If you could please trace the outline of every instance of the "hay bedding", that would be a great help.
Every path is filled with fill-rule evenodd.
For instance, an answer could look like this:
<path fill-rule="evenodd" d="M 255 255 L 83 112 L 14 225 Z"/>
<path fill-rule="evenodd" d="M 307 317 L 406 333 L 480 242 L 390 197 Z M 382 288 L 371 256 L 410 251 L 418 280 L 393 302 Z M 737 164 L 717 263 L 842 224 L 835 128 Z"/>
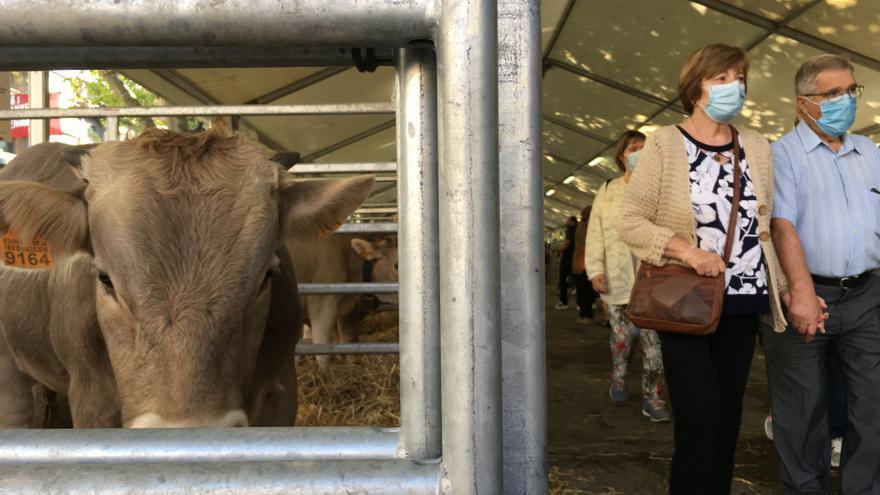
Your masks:
<path fill-rule="evenodd" d="M 317 365 L 317 360 L 312 357 L 301 359 L 297 365 L 299 384 L 299 407 L 296 426 L 400 426 L 399 383 L 399 361 L 397 355 L 335 357 L 324 370 Z M 398 338 L 398 312 L 386 311 L 369 315 L 360 323 L 360 342 L 396 342 Z M 577 476 L 572 472 L 564 472 L 554 465 L 549 472 L 550 495 L 572 495 L 584 493 L 569 481 Z"/>
<path fill-rule="evenodd" d="M 314 356 L 302 359 L 297 363 L 299 408 L 296 422 L 297 426 L 400 426 L 399 375 L 399 359 L 397 355 L 335 356 L 325 368 L 320 368 Z M 398 342 L 398 314 L 395 310 L 369 314 L 360 324 L 360 342 Z"/>

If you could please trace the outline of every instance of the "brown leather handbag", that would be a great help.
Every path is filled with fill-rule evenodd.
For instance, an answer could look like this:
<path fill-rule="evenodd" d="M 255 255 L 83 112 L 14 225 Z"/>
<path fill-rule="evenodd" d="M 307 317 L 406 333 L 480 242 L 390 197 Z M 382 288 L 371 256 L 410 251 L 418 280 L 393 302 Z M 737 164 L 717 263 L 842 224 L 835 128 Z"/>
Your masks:
<path fill-rule="evenodd" d="M 636 326 L 661 331 L 699 335 L 707 335 L 715 332 L 721 316 L 726 280 L 724 272 L 715 277 L 700 276 L 690 267 L 673 264 L 658 267 L 642 261 L 638 270 L 627 309 L 627 315 Z M 741 191 L 740 184 L 741 173 L 739 161 L 740 152 L 737 132 L 732 126 L 734 163 L 734 193 L 728 226 L 724 260 L 726 267 L 730 258 L 736 228 Z"/>

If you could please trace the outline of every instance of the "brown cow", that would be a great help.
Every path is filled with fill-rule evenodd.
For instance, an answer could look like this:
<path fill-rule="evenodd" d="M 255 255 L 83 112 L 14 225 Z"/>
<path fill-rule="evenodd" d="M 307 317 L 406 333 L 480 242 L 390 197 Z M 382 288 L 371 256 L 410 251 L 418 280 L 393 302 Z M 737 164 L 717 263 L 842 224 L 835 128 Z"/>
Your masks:
<path fill-rule="evenodd" d="M 338 235 L 313 241 L 306 241 L 298 239 L 286 239 L 285 244 L 292 258 L 299 283 L 398 282 L 396 238 L 392 237 L 383 238 L 373 242 L 347 235 Z M 360 318 L 360 303 L 363 296 L 358 294 L 334 294 L 330 295 L 310 295 L 301 297 L 309 323 L 312 343 L 353 342 L 357 340 L 357 324 Z M 377 294 L 380 301 L 396 304 L 398 300 L 396 294 Z"/>
<path fill-rule="evenodd" d="M 51 248 L 54 264 L 48 269 L 3 268 L 0 272 L 0 324 L 5 345 L 0 350 L 0 369 L 4 374 L 0 403 L 19 403 L 1 423 L 24 427 L 31 394 L 23 389 L 35 381 L 69 398 L 74 427 L 161 427 L 291 425 L 297 408 L 293 351 L 302 319 L 291 262 L 279 239 L 286 237 L 314 238 L 332 232 L 371 192 L 373 177 L 338 180 L 296 181 L 269 159 L 265 148 L 215 131 L 187 136 L 153 129 L 130 141 L 101 144 L 88 152 L 74 153 L 57 144 L 40 145 L 25 152 L 0 173 L 0 192 L 0 233 L 16 232 L 24 246 L 37 245 L 41 238 Z M 16 363 L 10 372 L 9 357 Z"/>

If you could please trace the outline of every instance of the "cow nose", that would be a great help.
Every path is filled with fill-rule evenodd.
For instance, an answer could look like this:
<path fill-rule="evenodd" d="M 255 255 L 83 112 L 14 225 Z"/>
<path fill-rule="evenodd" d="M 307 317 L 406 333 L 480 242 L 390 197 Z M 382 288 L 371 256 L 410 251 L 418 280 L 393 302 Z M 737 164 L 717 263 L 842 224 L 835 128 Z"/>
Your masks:
<path fill-rule="evenodd" d="M 240 410 L 233 410 L 224 415 L 217 423 L 206 425 L 212 427 L 245 427 L 249 426 L 248 418 L 244 411 Z"/>
<path fill-rule="evenodd" d="M 249 426 L 248 418 L 243 410 L 237 409 L 226 412 L 221 416 L 210 418 L 204 418 L 189 420 L 168 420 L 155 413 L 148 413 L 140 415 L 131 421 L 128 425 L 129 428 L 212 428 L 245 427 Z"/>

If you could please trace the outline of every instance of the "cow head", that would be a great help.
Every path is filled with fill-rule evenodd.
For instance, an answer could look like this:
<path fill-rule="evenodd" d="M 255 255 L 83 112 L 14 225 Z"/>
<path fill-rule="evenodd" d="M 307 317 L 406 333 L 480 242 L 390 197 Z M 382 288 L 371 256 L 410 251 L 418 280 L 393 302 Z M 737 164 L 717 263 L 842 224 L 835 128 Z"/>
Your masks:
<path fill-rule="evenodd" d="M 72 194 L 25 181 L 0 184 L 0 229 L 13 228 L 23 240 L 41 236 L 59 256 L 84 250 L 93 256 L 97 314 L 121 399 L 123 424 L 128 427 L 210 426 L 247 426 L 246 403 L 270 309 L 271 293 L 280 272 L 276 249 L 281 235 L 316 238 L 331 232 L 364 201 L 372 188 L 372 176 L 335 180 L 296 181 L 273 161 L 262 147 L 219 132 L 186 135 L 154 130 L 129 141 L 102 144 L 88 152 L 71 153 L 66 157 L 83 181 L 83 191 Z"/>
<path fill-rule="evenodd" d="M 399 282 L 398 265 L 397 242 L 395 236 L 388 236 L 373 242 L 362 239 L 351 239 L 351 246 L 356 253 L 365 260 L 372 263 L 372 274 L 371 278 L 373 282 Z M 393 304 L 398 304 L 398 294 L 377 294 L 376 296 L 380 301 Z"/>

